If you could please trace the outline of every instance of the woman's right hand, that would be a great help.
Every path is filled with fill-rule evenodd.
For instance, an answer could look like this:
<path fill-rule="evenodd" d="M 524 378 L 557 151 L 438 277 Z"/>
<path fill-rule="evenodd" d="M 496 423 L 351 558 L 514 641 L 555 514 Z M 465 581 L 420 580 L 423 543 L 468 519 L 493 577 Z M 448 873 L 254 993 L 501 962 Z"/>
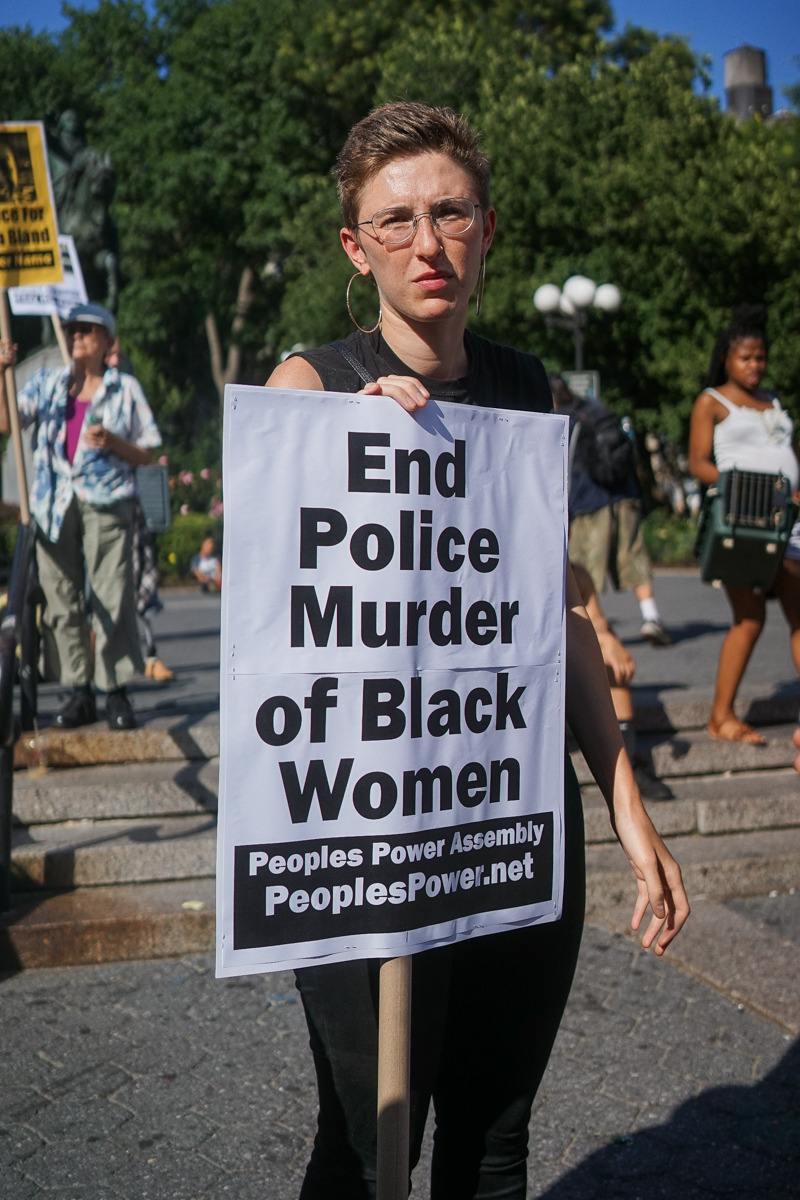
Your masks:
<path fill-rule="evenodd" d="M 612 631 L 609 629 L 605 631 L 596 631 L 601 650 L 602 657 L 608 673 L 610 685 L 618 687 L 625 687 L 629 685 L 634 675 L 636 667 L 635 661 L 629 650 L 623 645 Z"/>
<path fill-rule="evenodd" d="M 4 368 L 10 367 L 16 365 L 18 348 L 17 344 L 8 340 L 0 339 L 0 361 Z"/>
<path fill-rule="evenodd" d="M 379 395 L 393 398 L 405 411 L 412 413 L 426 405 L 430 394 L 416 378 L 392 375 L 387 377 L 381 377 L 377 380 L 366 385 L 358 394 L 369 395 Z"/>

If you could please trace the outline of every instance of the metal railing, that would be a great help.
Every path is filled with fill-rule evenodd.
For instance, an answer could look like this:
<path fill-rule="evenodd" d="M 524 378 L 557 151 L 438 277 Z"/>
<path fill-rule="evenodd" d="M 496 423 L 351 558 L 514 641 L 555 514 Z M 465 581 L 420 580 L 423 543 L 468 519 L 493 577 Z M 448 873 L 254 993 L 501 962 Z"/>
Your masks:
<path fill-rule="evenodd" d="M 14 749 L 20 730 L 34 730 L 37 713 L 37 641 L 35 617 L 36 589 L 34 566 L 35 524 L 30 522 L 19 526 L 10 578 L 7 607 L 0 625 L 0 913 L 10 908 Z M 20 687 L 20 718 L 18 723 L 14 715 L 14 684 L 18 677 Z M 19 660 L 16 652 L 20 646 Z"/>

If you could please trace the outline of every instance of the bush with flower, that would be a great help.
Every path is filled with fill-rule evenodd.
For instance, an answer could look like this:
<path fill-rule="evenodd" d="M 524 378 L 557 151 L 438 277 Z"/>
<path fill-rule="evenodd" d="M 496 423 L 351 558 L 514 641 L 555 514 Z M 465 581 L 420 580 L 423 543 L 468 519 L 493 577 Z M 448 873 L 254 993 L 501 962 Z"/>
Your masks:
<path fill-rule="evenodd" d="M 216 519 L 221 517 L 223 511 L 221 474 L 218 467 L 204 466 L 198 469 L 185 468 L 169 476 L 169 484 L 173 517 L 179 514 L 204 513 Z M 159 460 L 160 464 L 169 466 L 168 456 L 162 456 Z"/>

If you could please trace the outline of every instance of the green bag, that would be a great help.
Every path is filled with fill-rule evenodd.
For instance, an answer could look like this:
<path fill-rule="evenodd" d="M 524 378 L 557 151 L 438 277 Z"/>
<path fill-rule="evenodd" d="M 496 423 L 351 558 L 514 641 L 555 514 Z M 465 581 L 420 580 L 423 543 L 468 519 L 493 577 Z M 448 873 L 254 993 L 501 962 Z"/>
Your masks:
<path fill-rule="evenodd" d="M 728 586 L 767 591 L 771 589 L 798 513 L 798 504 L 791 498 L 789 481 L 783 476 L 734 469 L 720 473 L 718 481 L 706 491 L 700 516 L 694 552 L 699 561 L 702 579 L 707 582 L 720 582 Z"/>

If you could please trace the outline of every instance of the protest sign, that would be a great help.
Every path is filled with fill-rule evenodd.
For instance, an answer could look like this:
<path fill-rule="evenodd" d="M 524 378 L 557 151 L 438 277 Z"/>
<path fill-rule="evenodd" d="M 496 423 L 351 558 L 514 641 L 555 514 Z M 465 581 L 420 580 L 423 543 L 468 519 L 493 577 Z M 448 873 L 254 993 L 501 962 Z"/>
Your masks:
<path fill-rule="evenodd" d="M 24 284 L 56 283 L 63 279 L 57 240 L 58 233 L 55 207 L 47 159 L 44 129 L 40 122 L 0 124 L 0 287 L 7 288 Z"/>
<path fill-rule="evenodd" d="M 433 403 L 411 418 L 392 399 L 228 386 L 225 399 L 224 474 L 226 516 L 222 616 L 220 823 L 218 849 L 218 975 L 230 975 L 368 956 L 394 956 L 524 923 L 554 920 L 560 915 L 563 879 L 564 612 L 566 423 L 563 417 Z"/>
<path fill-rule="evenodd" d="M 57 241 L 60 253 L 63 276 L 61 283 L 28 285 L 8 288 L 9 304 L 14 315 L 57 315 L 64 321 L 75 304 L 87 302 L 88 298 L 79 259 L 73 237 L 69 235 L 59 235 Z"/>

